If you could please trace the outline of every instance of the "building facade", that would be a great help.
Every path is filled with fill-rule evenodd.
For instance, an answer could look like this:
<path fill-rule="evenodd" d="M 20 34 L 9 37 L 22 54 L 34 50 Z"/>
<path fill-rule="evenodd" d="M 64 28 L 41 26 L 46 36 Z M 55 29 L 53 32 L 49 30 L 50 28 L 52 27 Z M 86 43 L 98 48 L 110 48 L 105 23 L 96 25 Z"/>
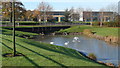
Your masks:
<path fill-rule="evenodd" d="M 84 11 L 83 14 L 83 21 L 88 22 L 101 21 L 107 22 L 111 21 L 115 21 L 114 20 L 115 13 L 113 12 L 102 12 L 98 11 L 100 12 L 94 11 Z"/>
<path fill-rule="evenodd" d="M 55 20 L 59 22 L 63 21 L 64 15 L 64 11 L 52 11 L 51 14 Z"/>
<path fill-rule="evenodd" d="M 78 14 L 72 14 L 72 16 L 70 16 L 70 21 L 81 21 L 88 22 L 92 22 L 99 21 L 97 22 L 101 21 L 105 22 L 114 21 L 114 16 L 115 18 L 116 13 L 112 12 L 108 12 L 104 11 L 105 12 L 95 11 L 90 12 L 92 11 L 83 11 L 83 13 L 82 11 L 80 15 Z M 63 22 L 64 16 L 65 11 L 50 11 L 50 15 L 55 19 L 55 21 L 61 22 L 62 20 Z M 77 18 L 76 19 L 76 17 L 77 17 Z M 47 19 L 46 20 L 47 22 Z"/>
<path fill-rule="evenodd" d="M 58 21 L 59 22 L 63 21 L 64 15 L 64 11 L 48 11 L 50 12 L 46 12 L 44 13 L 43 11 L 43 17 L 42 15 L 39 19 L 39 21 L 44 21 L 45 19 L 46 22 L 51 19 L 52 20 Z M 44 19 L 44 17 L 45 17 L 45 18 Z"/>

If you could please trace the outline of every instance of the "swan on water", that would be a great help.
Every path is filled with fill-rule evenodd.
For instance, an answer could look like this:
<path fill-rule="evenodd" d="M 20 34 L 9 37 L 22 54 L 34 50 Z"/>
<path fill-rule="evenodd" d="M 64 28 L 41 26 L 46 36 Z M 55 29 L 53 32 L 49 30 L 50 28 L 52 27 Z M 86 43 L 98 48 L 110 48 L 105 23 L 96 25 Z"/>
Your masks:
<path fill-rule="evenodd" d="M 64 45 L 68 45 L 69 43 L 69 41 L 68 41 L 64 43 Z"/>
<path fill-rule="evenodd" d="M 78 40 L 74 40 L 73 38 L 72 42 L 81 42 Z"/>
<path fill-rule="evenodd" d="M 50 42 L 50 44 L 54 44 L 54 42 Z"/>
<path fill-rule="evenodd" d="M 75 40 L 76 40 L 80 39 L 77 37 L 72 38 Z"/>
<path fill-rule="evenodd" d="M 73 42 L 75 42 L 74 38 L 72 41 Z"/>
<path fill-rule="evenodd" d="M 79 37 L 74 37 L 72 41 L 73 42 L 80 42 L 79 39 Z"/>

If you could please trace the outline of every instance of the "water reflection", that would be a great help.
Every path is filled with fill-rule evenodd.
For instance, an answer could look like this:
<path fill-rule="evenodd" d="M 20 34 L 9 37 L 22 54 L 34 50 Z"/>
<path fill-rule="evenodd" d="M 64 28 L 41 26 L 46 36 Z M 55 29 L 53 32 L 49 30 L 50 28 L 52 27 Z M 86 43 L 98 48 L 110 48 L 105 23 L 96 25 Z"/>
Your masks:
<path fill-rule="evenodd" d="M 97 57 L 97 61 L 98 60 L 105 62 L 110 62 L 116 64 L 114 65 L 118 65 L 118 46 L 117 46 L 110 44 L 107 43 L 101 40 L 98 40 L 96 39 L 83 36 L 76 36 L 78 37 L 77 41 L 73 42 L 73 39 L 76 37 L 72 36 L 45 36 L 41 38 L 41 36 L 38 36 L 34 39 L 37 41 L 41 41 L 46 43 L 50 43 L 51 41 L 55 43 L 52 43 L 55 45 L 62 46 L 78 50 L 78 51 L 82 51 L 83 52 L 87 55 L 90 53 L 94 53 Z M 69 44 L 68 42 L 69 40 Z M 81 42 L 78 42 L 79 41 Z"/>

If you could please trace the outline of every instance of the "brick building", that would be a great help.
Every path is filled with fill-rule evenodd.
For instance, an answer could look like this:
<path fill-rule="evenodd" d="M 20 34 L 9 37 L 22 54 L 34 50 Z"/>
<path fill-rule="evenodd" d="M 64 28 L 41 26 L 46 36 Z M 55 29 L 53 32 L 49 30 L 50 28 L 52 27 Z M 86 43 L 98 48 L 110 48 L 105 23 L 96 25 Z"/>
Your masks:
<path fill-rule="evenodd" d="M 103 11 L 105 12 L 95 11 L 84 11 L 83 14 L 83 21 L 87 22 L 100 21 L 101 21 L 101 20 L 105 22 L 114 21 L 114 18 L 116 13 L 112 12 L 107 12 Z"/>

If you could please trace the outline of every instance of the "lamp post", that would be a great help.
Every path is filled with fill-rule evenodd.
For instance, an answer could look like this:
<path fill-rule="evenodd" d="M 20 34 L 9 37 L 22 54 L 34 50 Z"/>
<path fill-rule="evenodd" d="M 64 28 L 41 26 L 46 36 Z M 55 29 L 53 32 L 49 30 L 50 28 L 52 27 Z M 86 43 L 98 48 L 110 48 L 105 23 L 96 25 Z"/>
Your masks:
<path fill-rule="evenodd" d="M 16 54 L 16 50 L 15 41 L 15 1 L 13 0 L 12 3 L 12 9 L 13 13 L 12 11 L 12 17 L 13 29 L 13 54 L 14 58 Z"/>

